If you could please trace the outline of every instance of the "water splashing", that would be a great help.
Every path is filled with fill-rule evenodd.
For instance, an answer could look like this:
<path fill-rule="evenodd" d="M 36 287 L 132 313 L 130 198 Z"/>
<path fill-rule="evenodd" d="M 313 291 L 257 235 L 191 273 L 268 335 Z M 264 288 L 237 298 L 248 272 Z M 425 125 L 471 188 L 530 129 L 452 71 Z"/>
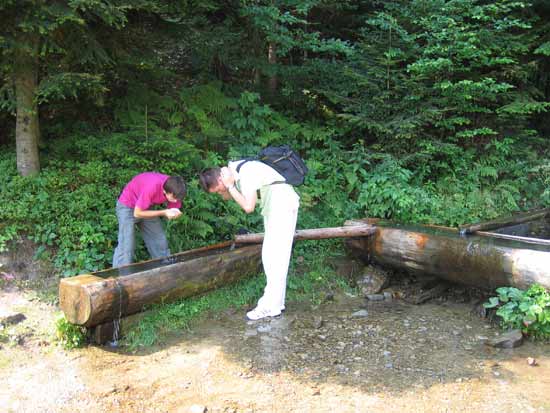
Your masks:
<path fill-rule="evenodd" d="M 120 322 L 122 314 L 122 287 L 116 278 L 114 280 L 117 288 L 119 297 L 118 301 L 119 303 L 119 307 L 118 316 L 114 318 L 113 323 L 113 340 L 108 343 L 110 347 L 114 348 L 118 347 L 118 343 L 120 328 Z"/>

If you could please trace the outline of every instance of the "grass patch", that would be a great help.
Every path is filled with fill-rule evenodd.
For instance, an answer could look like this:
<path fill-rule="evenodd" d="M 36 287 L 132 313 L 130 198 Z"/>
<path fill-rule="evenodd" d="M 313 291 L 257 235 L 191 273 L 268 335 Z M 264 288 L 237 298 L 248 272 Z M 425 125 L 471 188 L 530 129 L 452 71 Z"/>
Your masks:
<path fill-rule="evenodd" d="M 124 342 L 132 351 L 140 347 L 147 347 L 157 343 L 171 331 L 190 329 L 191 323 L 207 312 L 218 312 L 233 307 L 239 307 L 251 304 L 256 299 L 260 297 L 264 286 L 263 276 L 257 275 L 199 296 L 187 298 L 174 303 L 153 306 L 148 313 L 135 328 L 131 329 L 126 336 Z"/>
<path fill-rule="evenodd" d="M 158 343 L 170 332 L 189 329 L 200 317 L 210 313 L 215 313 L 231 308 L 239 308 L 249 306 L 253 306 L 262 294 L 265 286 L 265 277 L 262 273 L 253 277 L 242 280 L 234 284 L 226 286 L 200 296 L 185 299 L 169 304 L 153 306 L 148 313 L 135 328 L 130 329 L 123 343 L 132 351 L 142 347 L 148 347 Z M 327 263 L 327 258 L 343 254 L 340 249 L 331 242 L 324 241 L 320 243 L 297 246 L 293 254 L 287 285 L 287 302 L 308 302 L 314 305 L 320 304 L 330 291 L 339 290 L 352 291 L 345 279 L 338 277 Z M 304 257 L 311 257 L 306 264 Z"/>

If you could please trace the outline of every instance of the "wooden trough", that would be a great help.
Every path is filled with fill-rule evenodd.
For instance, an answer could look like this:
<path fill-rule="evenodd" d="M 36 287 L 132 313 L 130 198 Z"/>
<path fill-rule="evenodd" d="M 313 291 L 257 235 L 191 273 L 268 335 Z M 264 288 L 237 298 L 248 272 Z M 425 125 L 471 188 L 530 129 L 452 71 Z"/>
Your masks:
<path fill-rule="evenodd" d="M 144 306 L 156 303 L 167 303 L 177 299 L 192 296 L 227 284 L 260 271 L 261 257 L 261 246 L 255 245 L 235 247 L 233 241 L 179 253 L 165 258 L 146 261 L 118 268 L 62 279 L 59 286 L 59 299 L 61 308 L 70 323 L 91 327 L 142 311 Z"/>
<path fill-rule="evenodd" d="M 375 224 L 377 229 L 373 236 L 367 239 L 350 239 L 346 241 L 347 246 L 357 255 L 367 261 L 372 261 L 378 264 L 412 272 L 433 275 L 452 282 L 489 289 L 501 286 L 513 286 L 524 289 L 535 283 L 550 289 L 550 240 L 515 234 L 510 228 L 518 228 L 537 219 L 548 217 L 549 209 L 489 222 L 456 228 L 415 225 L 402 225 L 385 221 L 369 219 L 347 222 L 346 225 L 356 225 L 361 222 Z M 492 232 L 483 229 L 497 230 Z"/>

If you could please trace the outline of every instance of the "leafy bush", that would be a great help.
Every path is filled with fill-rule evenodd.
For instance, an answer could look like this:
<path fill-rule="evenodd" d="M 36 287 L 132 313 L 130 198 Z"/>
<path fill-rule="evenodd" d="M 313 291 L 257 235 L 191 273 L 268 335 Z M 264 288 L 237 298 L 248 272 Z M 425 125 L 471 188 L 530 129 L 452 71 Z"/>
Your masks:
<path fill-rule="evenodd" d="M 488 302 L 483 304 L 485 308 L 497 308 L 496 314 L 501 318 L 501 324 L 503 328 L 510 329 L 521 329 L 524 334 L 532 336 L 536 339 L 550 339 L 550 293 L 543 287 L 537 284 L 533 284 L 526 292 L 513 287 L 503 287 L 495 289 L 499 296 L 489 298 Z"/>
<path fill-rule="evenodd" d="M 168 174 L 183 175 L 189 183 L 189 196 L 183 204 L 184 217 L 170 224 L 169 241 L 172 251 L 179 251 L 225 237 L 227 233 L 235 232 L 229 224 L 219 226 L 215 235 L 213 230 L 217 216 L 224 215 L 221 202 L 198 190 L 195 175 L 206 164 L 199 150 L 184 141 L 162 136 L 145 142 L 141 139 L 123 134 L 114 134 L 107 136 L 75 136 L 54 142 L 43 159 L 43 169 L 38 177 L 20 177 L 16 171 L 14 153 L 0 153 L 0 165 L 5 166 L 0 171 L 0 200 L 3 206 L 0 210 L 0 249 L 6 249 L 17 234 L 24 233 L 38 245 L 51 247 L 55 252 L 53 259 L 55 266 L 65 276 L 94 271 L 110 266 L 117 235 L 117 221 L 115 213 L 115 201 L 122 187 L 137 173 L 153 169 Z M 141 242 L 136 250 L 137 260 L 149 257 Z M 239 226 L 239 215 L 229 223 Z"/>
<path fill-rule="evenodd" d="M 56 320 L 55 327 L 56 325 L 56 332 L 57 338 L 62 346 L 66 349 L 72 349 L 82 347 L 86 342 L 86 330 L 84 327 L 75 325 L 68 322 L 64 316 L 60 315 Z"/>

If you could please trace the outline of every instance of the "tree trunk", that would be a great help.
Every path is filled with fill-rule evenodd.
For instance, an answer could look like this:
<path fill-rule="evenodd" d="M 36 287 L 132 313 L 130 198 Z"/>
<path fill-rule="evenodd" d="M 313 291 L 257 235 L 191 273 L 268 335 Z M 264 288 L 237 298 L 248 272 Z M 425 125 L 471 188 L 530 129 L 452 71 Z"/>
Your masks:
<path fill-rule="evenodd" d="M 276 46 L 274 42 L 270 42 L 268 46 L 268 62 L 271 68 L 272 72 L 269 78 L 268 85 L 270 92 L 275 93 L 277 89 L 278 81 L 276 73 L 277 56 L 276 55 Z"/>
<path fill-rule="evenodd" d="M 259 272 L 261 261 L 261 246 L 255 245 L 232 249 L 232 242 L 188 251 L 160 259 L 151 260 L 122 267 L 60 280 L 59 295 L 60 306 L 69 322 L 90 327 L 142 311 L 145 305 L 156 303 L 167 303 L 177 299 L 192 296 L 227 284 L 242 278 Z"/>
<path fill-rule="evenodd" d="M 17 50 L 16 55 L 14 69 L 14 79 L 15 83 L 17 112 L 16 119 L 16 141 L 17 169 L 22 176 L 34 175 L 40 171 L 40 167 L 38 146 L 40 137 L 38 117 L 38 109 L 35 98 L 36 94 L 38 77 L 38 59 L 37 55 L 38 45 L 38 37 L 34 36 L 28 36 L 24 39 L 24 44 L 30 45 L 30 50 Z"/>
<path fill-rule="evenodd" d="M 368 236 L 374 233 L 376 229 L 373 225 L 363 224 L 362 225 L 341 227 L 325 228 L 299 230 L 295 231 L 294 240 L 309 240 L 333 238 L 352 237 L 357 237 Z M 263 243 L 264 233 L 259 233 L 255 234 L 235 235 L 235 242 L 240 244 L 243 243 Z"/>

